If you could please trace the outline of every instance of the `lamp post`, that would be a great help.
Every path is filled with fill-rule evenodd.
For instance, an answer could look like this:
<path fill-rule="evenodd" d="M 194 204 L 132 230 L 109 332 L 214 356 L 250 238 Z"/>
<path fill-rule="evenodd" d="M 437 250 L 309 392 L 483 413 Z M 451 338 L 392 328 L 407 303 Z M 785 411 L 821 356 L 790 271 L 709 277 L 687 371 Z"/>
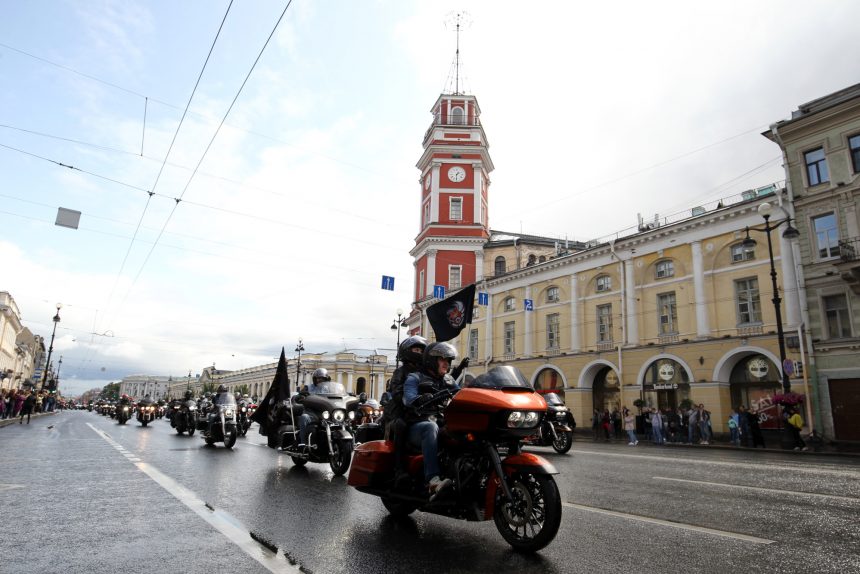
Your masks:
<path fill-rule="evenodd" d="M 53 346 L 57 325 L 61 321 L 59 313 L 62 307 L 62 303 L 57 303 L 56 306 L 57 311 L 53 319 L 54 325 L 52 333 L 51 344 L 50 342 L 47 358 L 45 365 L 45 370 L 43 374 L 42 386 L 43 390 L 47 381 L 48 369 L 49 364 L 50 366 L 51 355 L 53 350 Z"/>
<path fill-rule="evenodd" d="M 742 243 L 742 247 L 750 249 L 756 247 L 756 241 L 749 236 L 750 231 L 765 232 L 767 239 L 773 295 L 772 299 L 775 309 L 778 343 L 781 366 L 783 393 L 790 392 L 791 385 L 789 377 L 785 369 L 786 356 L 784 331 L 782 323 L 781 300 L 779 296 L 771 236 L 771 232 L 786 222 L 787 226 L 782 236 L 787 239 L 796 239 L 799 235 L 799 231 L 791 225 L 790 217 L 771 223 L 770 219 L 773 206 L 766 202 L 759 206 L 758 211 L 765 221 L 764 229 L 746 227 L 746 237 Z"/>
<path fill-rule="evenodd" d="M 397 332 L 396 354 L 395 369 L 399 367 L 399 357 L 400 335 L 400 330 L 403 326 L 407 319 L 403 316 L 404 312 L 400 307 L 396 311 L 397 317 L 393 322 L 390 328 Z"/>
<path fill-rule="evenodd" d="M 299 340 L 295 350 L 298 354 L 296 368 L 296 389 L 297 391 L 301 388 L 299 386 L 301 382 L 300 380 L 301 366 L 301 353 L 305 350 L 301 337 Z"/>

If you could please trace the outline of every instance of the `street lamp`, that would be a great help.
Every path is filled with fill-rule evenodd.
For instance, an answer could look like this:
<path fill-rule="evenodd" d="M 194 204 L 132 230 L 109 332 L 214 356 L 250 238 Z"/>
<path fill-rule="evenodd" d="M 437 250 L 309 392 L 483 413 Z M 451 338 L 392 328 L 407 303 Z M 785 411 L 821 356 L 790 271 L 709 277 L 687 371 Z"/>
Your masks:
<path fill-rule="evenodd" d="M 301 338 L 299 338 L 298 344 L 295 350 L 298 354 L 296 368 L 296 391 L 300 390 L 300 386 L 301 382 L 300 380 L 301 366 L 301 354 L 305 349 Z"/>
<path fill-rule="evenodd" d="M 785 342 L 780 304 L 782 300 L 779 296 L 771 236 L 771 232 L 786 222 L 787 227 L 781 236 L 790 240 L 799 238 L 799 231 L 791 225 L 790 216 L 771 224 L 770 219 L 773 206 L 766 202 L 759 206 L 758 211 L 765 221 L 764 229 L 746 227 L 746 236 L 741 245 L 748 250 L 756 246 L 757 242 L 748 235 L 750 231 L 765 232 L 767 239 L 773 294 L 772 300 L 775 311 L 779 351 L 781 364 L 783 393 L 790 392 L 791 383 L 785 368 L 786 359 Z"/>
<path fill-rule="evenodd" d="M 400 330 L 403 326 L 407 319 L 403 316 L 404 312 L 400 307 L 396 311 L 397 317 L 393 322 L 390 328 L 397 332 L 396 357 L 395 368 L 399 368 L 399 357 L 400 335 Z"/>
<path fill-rule="evenodd" d="M 57 325 L 61 321 L 59 314 L 60 310 L 62 307 L 62 303 L 57 303 L 56 306 L 57 311 L 53 319 L 54 324 L 51 341 L 45 365 L 45 370 L 43 374 L 42 388 L 44 389 L 47 381 L 48 369 L 50 362 Z"/>

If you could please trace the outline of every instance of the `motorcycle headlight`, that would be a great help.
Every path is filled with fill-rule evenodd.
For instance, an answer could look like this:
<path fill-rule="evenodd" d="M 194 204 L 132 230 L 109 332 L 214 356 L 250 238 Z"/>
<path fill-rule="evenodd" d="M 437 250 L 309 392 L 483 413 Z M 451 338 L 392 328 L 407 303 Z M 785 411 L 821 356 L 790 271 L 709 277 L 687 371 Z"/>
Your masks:
<path fill-rule="evenodd" d="M 373 416 L 378 416 L 380 415 L 380 411 L 378 410 L 374 410 L 373 412 Z"/>
<path fill-rule="evenodd" d="M 524 413 L 518 411 L 514 411 L 509 414 L 507 421 L 507 426 L 510 428 L 518 428 L 522 426 L 524 418 Z"/>
<path fill-rule="evenodd" d="M 540 416 L 537 412 L 531 411 L 528 412 L 514 411 L 509 414 L 507 421 L 507 426 L 510 428 L 530 428 L 536 426 L 540 420 Z"/>
<path fill-rule="evenodd" d="M 246 407 L 242 407 L 241 412 L 246 413 L 244 412 L 248 412 L 247 411 Z"/>
<path fill-rule="evenodd" d="M 229 418 L 230 417 L 234 416 L 232 415 L 234 414 L 232 409 L 226 409 L 225 412 L 225 416 Z"/>
<path fill-rule="evenodd" d="M 355 418 L 355 413 L 354 411 L 350 411 L 348 414 L 348 418 L 351 420 L 354 420 Z"/>
<path fill-rule="evenodd" d="M 540 419 L 540 416 L 538 412 L 531 411 L 526 413 L 523 425 L 525 427 L 533 427 L 537 425 Z"/>
<path fill-rule="evenodd" d="M 123 411 L 127 411 L 129 410 L 128 407 L 124 407 L 123 410 Z"/>
<path fill-rule="evenodd" d="M 197 407 L 193 405 L 188 407 L 189 411 L 194 411 L 198 408 Z"/>
<path fill-rule="evenodd" d="M 330 417 L 330 413 L 328 411 L 324 411 L 322 414 L 322 418 L 327 421 Z"/>

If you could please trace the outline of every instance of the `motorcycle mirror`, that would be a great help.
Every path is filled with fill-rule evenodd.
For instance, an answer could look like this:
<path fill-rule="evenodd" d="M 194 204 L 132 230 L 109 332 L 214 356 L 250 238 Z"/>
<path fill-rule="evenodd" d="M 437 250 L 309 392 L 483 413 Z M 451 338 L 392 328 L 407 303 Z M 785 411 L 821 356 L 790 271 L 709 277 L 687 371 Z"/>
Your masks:
<path fill-rule="evenodd" d="M 361 392 L 358 397 L 361 402 L 366 402 L 367 400 L 367 395 L 365 392 Z"/>

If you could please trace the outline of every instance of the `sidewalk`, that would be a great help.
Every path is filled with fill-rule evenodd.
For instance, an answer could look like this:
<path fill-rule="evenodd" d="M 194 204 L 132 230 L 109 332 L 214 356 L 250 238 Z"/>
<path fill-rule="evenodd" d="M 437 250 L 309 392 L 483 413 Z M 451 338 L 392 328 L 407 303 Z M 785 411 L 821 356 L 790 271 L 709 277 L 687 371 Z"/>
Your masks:
<path fill-rule="evenodd" d="M 860 458 L 860 445 L 823 444 L 813 447 L 811 441 L 806 439 L 810 449 L 806 451 L 777 448 L 755 448 L 735 446 L 726 442 L 715 442 L 711 441 L 709 445 L 666 442 L 664 446 L 671 448 L 711 449 L 789 454 L 804 455 L 821 455 L 839 457 L 853 457 Z M 596 444 L 608 444 L 602 439 L 594 439 L 588 434 L 578 432 L 574 439 L 574 445 L 578 444 L 582 445 L 590 442 Z M 640 441 L 636 448 L 644 446 L 649 447 L 658 447 L 652 442 L 640 437 Z M 612 440 L 611 444 L 627 444 L 627 437 Z"/>
<path fill-rule="evenodd" d="M 0 420 L 0 428 L 13 424 L 18 424 L 21 419 L 20 415 L 17 417 Z M 55 415 L 60 411 L 52 411 L 54 412 L 32 414 L 30 424 L 32 424 L 36 421 L 34 419 L 40 418 L 46 416 L 50 416 Z M 24 423 L 26 426 L 26 417 Z"/>

